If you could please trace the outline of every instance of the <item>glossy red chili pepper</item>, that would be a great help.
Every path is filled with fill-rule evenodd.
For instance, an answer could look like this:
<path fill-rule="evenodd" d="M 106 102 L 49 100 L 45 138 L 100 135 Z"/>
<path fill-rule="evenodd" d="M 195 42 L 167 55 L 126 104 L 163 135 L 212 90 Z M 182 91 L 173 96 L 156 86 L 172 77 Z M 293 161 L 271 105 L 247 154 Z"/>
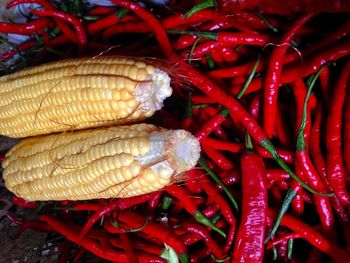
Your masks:
<path fill-rule="evenodd" d="M 24 208 L 28 208 L 33 209 L 38 207 L 38 204 L 36 202 L 28 201 L 27 201 L 22 198 L 15 196 L 13 196 L 12 199 L 12 203 L 17 206 Z"/>
<path fill-rule="evenodd" d="M 180 226 L 181 230 L 186 232 L 193 233 L 201 237 L 201 238 L 209 249 L 211 253 L 215 256 L 216 259 L 223 259 L 225 256 L 223 249 L 219 245 L 213 238 L 210 234 L 208 230 L 203 226 L 195 223 L 185 222 Z"/>
<path fill-rule="evenodd" d="M 242 152 L 244 149 L 244 145 L 241 143 L 236 143 L 227 141 L 223 141 L 211 138 L 204 138 L 201 140 L 201 144 L 214 148 L 218 150 L 223 150 L 231 152 L 238 153 Z"/>
<path fill-rule="evenodd" d="M 147 205 L 149 211 L 153 211 L 157 208 L 161 197 L 163 192 L 161 191 L 157 191 L 152 193 L 151 194 L 149 198 L 148 205 L 148 207 Z"/>
<path fill-rule="evenodd" d="M 282 181 L 290 179 L 290 178 L 289 174 L 282 169 L 277 168 L 275 169 L 267 169 L 266 172 L 266 176 L 267 180 L 278 181 Z"/>
<path fill-rule="evenodd" d="M 320 84 L 322 92 L 322 102 L 326 103 L 325 104 L 325 105 L 329 105 L 330 87 L 331 86 L 330 81 L 331 81 L 330 76 L 330 72 L 329 67 L 325 67 L 320 74 L 319 79 L 320 77 Z"/>
<path fill-rule="evenodd" d="M 314 122 L 312 126 L 311 131 L 312 136 L 310 136 L 310 151 L 312 159 L 316 169 L 322 180 L 326 188 L 327 192 L 330 192 L 331 189 L 327 178 L 326 162 L 322 152 L 320 144 L 321 142 L 321 124 L 323 111 L 322 106 L 319 106 L 316 110 L 316 116 Z"/>
<path fill-rule="evenodd" d="M 318 53 L 311 58 L 305 61 L 299 65 L 290 65 L 286 66 L 281 79 L 280 83 L 283 84 L 293 82 L 293 81 L 309 75 L 317 71 L 321 66 L 325 64 L 329 61 L 335 61 L 341 58 L 350 54 L 350 45 L 348 41 L 343 41 L 345 42 L 338 43 L 321 52 Z M 262 78 L 255 78 L 250 84 L 246 92 L 246 94 L 256 91 L 262 88 Z M 241 89 L 240 85 L 235 87 L 232 87 L 231 92 L 236 95 Z"/>
<path fill-rule="evenodd" d="M 342 124 L 342 111 L 345 101 L 346 91 L 350 77 L 350 61 L 348 60 L 342 70 L 334 88 L 331 102 L 329 108 L 329 112 L 327 117 L 326 132 L 325 138 L 327 151 L 327 174 L 328 180 L 334 192 L 341 202 L 342 202 L 346 205 L 350 205 L 350 196 L 346 188 L 346 174 L 343 163 L 342 154 L 342 141 L 341 137 L 343 125 Z"/>
<path fill-rule="evenodd" d="M 308 14 L 303 16 L 295 22 L 283 37 L 280 43 L 274 50 L 271 55 L 268 63 L 267 72 L 265 77 L 264 94 L 264 103 L 263 112 L 264 110 L 263 126 L 268 138 L 272 138 L 274 134 L 275 130 L 276 123 L 277 101 L 283 64 L 283 59 L 289 46 L 290 41 L 292 40 L 298 30 L 309 20 L 315 15 L 311 14 Z"/>
<path fill-rule="evenodd" d="M 128 198 L 122 199 L 111 200 L 108 204 L 102 207 L 93 214 L 86 223 L 82 230 L 79 237 L 83 238 L 86 234 L 97 221 L 104 215 L 108 214 L 114 210 L 118 208 L 119 209 L 125 209 L 138 204 L 143 203 L 149 200 L 150 194 L 145 194 L 147 195 L 142 195 Z"/>
<path fill-rule="evenodd" d="M 276 151 L 283 161 L 287 163 L 293 163 L 294 161 L 293 153 L 287 150 L 280 148 L 282 149 L 276 149 Z M 256 148 L 258 152 L 262 157 L 267 158 L 273 158 L 271 154 L 265 149 L 260 146 L 257 146 Z"/>
<path fill-rule="evenodd" d="M 197 169 L 192 169 L 186 172 L 186 176 L 184 180 L 187 188 L 190 192 L 195 193 L 197 194 L 202 192 L 203 189 L 202 188 L 199 181 L 206 180 L 206 177 L 204 176 L 203 175 L 202 171 L 201 171 Z"/>
<path fill-rule="evenodd" d="M 188 253 L 187 247 L 183 243 L 170 229 L 163 226 L 159 224 L 149 221 L 145 226 L 140 229 L 140 231 L 149 235 L 155 237 L 168 245 L 176 251 L 179 255 Z M 134 212 L 123 210 L 118 215 L 117 220 L 126 224 L 132 228 L 137 228 L 144 224 L 144 217 Z"/>
<path fill-rule="evenodd" d="M 234 164 L 227 158 L 221 153 L 214 148 L 211 147 L 206 145 L 202 145 L 202 147 L 201 147 L 204 152 L 208 157 L 210 159 L 220 168 L 224 170 L 231 170 L 234 168 Z"/>
<path fill-rule="evenodd" d="M 87 39 L 85 31 L 83 25 L 79 19 L 72 15 L 61 11 L 53 10 L 45 10 L 31 9 L 32 13 L 40 17 L 51 17 L 63 20 L 72 25 L 76 31 L 79 42 L 81 45 L 85 45 L 87 43 Z"/>
<path fill-rule="evenodd" d="M 282 219 L 281 225 L 285 226 L 301 236 L 304 239 L 327 255 L 330 256 L 333 261 L 339 263 L 350 262 L 350 258 L 348 254 L 341 248 L 335 243 L 329 240 L 323 236 L 313 228 L 300 220 L 290 215 L 285 214 Z"/>
<path fill-rule="evenodd" d="M 325 192 L 326 188 L 311 160 L 308 152 L 309 146 L 309 140 L 311 127 L 310 124 L 311 121 L 310 112 L 307 93 L 303 80 L 298 80 L 292 83 L 293 91 L 295 95 L 297 112 L 297 124 L 298 130 L 296 150 L 296 165 L 309 185 L 320 192 Z M 320 220 L 323 228 L 326 233 L 331 233 L 334 225 L 334 221 L 331 203 L 328 197 L 317 195 L 314 195 L 316 209 L 320 217 Z"/>
<path fill-rule="evenodd" d="M 50 27 L 52 25 L 48 19 L 44 18 L 40 18 L 23 24 L 16 24 L 4 22 L 0 22 L 0 32 L 3 33 L 9 33 L 26 35 L 30 35 L 41 31 L 46 28 Z"/>
<path fill-rule="evenodd" d="M 251 152 L 245 152 L 241 158 L 242 180 L 242 214 L 234 249 L 232 262 L 262 262 L 264 254 L 264 245 L 266 221 L 267 199 L 267 190 L 265 185 L 266 175 L 264 162 L 258 154 Z"/>
<path fill-rule="evenodd" d="M 128 259 L 125 253 L 116 251 L 111 248 L 107 247 L 103 247 L 95 241 L 88 239 L 80 239 L 79 232 L 75 232 L 72 228 L 67 225 L 48 215 L 41 215 L 39 219 L 45 222 L 54 229 L 53 230 L 59 233 L 69 240 L 83 247 L 92 253 L 96 255 L 101 258 L 112 261 L 124 262 L 128 262 Z M 166 261 L 158 257 L 149 254 L 139 253 L 137 255 L 140 262 L 160 262 L 165 263 Z"/>
<path fill-rule="evenodd" d="M 211 52 L 211 51 L 215 50 L 224 46 L 227 47 L 234 47 L 239 45 L 243 45 L 264 46 L 270 41 L 270 37 L 263 35 L 251 35 L 244 33 L 218 32 L 216 40 L 208 40 L 197 46 L 196 46 L 191 54 L 191 58 L 196 58 L 205 57 L 206 54 Z M 186 51 L 182 53 L 180 57 L 189 58 L 190 52 Z"/>
<path fill-rule="evenodd" d="M 228 14 L 237 12 L 240 10 L 249 10 L 247 11 L 261 10 L 265 13 L 270 14 L 276 14 L 288 16 L 299 13 L 303 13 L 315 12 L 319 13 L 324 12 L 333 12 L 340 13 L 350 11 L 350 3 L 345 0 L 339 0 L 328 2 L 320 2 L 316 0 L 310 0 L 305 2 L 297 0 L 291 0 L 284 4 L 278 3 L 272 0 L 263 0 L 259 1 L 249 0 L 242 0 L 238 2 L 234 1 L 230 1 L 218 0 L 218 6 L 219 10 L 223 12 Z"/>
<path fill-rule="evenodd" d="M 343 151 L 344 161 L 349 175 L 350 173 L 350 127 L 350 90 L 349 86 L 348 86 L 345 104 L 344 117 L 344 140 L 343 138 L 344 145 L 344 149 Z"/>
<path fill-rule="evenodd" d="M 299 235 L 301 234 L 295 233 L 288 233 L 275 239 L 267 244 L 267 248 L 271 249 L 273 247 L 277 245 L 282 242 L 288 241 L 290 239 L 294 239 L 302 237 Z"/>
<path fill-rule="evenodd" d="M 230 225 L 230 227 L 228 232 L 228 236 L 224 249 L 225 253 L 226 252 L 230 249 L 232 244 L 233 244 L 235 232 L 236 224 L 236 220 L 232 212 L 231 208 L 224 198 L 222 197 L 220 193 L 210 182 L 204 180 L 200 182 L 204 190 L 207 194 L 210 199 L 217 203 L 223 216 Z"/>
<path fill-rule="evenodd" d="M 211 228 L 223 236 L 225 236 L 225 235 L 222 230 L 218 228 L 206 217 L 198 210 L 197 206 L 190 197 L 190 195 L 188 191 L 187 191 L 183 188 L 177 185 L 172 185 L 165 187 L 164 190 L 171 195 L 177 198 L 183 205 L 184 209 L 192 215 L 198 222 Z"/>
<path fill-rule="evenodd" d="M 125 22 L 126 21 L 131 21 L 135 20 L 135 18 L 131 16 L 126 16 L 122 18 L 118 18 L 117 14 L 115 13 L 109 15 L 108 16 L 102 17 L 95 21 L 88 24 L 87 27 L 87 31 L 91 34 L 93 34 L 103 30 L 109 27 L 113 26 L 121 21 Z"/>
<path fill-rule="evenodd" d="M 229 112 L 227 109 L 223 109 L 221 110 L 211 118 L 197 131 L 195 135 L 198 140 L 200 141 L 204 138 L 206 137 L 224 122 L 225 118 L 228 116 Z"/>
<path fill-rule="evenodd" d="M 154 32 L 155 36 L 158 41 L 161 48 L 163 52 L 166 57 L 169 57 L 174 53 L 167 35 L 163 27 L 156 17 L 154 17 L 154 15 L 145 9 L 139 4 L 131 1 L 125 0 L 112 0 L 112 2 L 133 12 L 152 28 L 153 33 Z"/>

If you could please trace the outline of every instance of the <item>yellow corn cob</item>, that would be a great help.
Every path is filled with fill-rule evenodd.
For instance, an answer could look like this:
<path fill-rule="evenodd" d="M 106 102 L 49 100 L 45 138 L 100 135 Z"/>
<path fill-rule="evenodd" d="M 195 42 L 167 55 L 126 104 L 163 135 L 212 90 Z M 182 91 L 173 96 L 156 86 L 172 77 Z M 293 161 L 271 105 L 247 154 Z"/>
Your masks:
<path fill-rule="evenodd" d="M 27 200 L 82 200 L 99 198 L 128 197 L 156 191 L 171 183 L 172 177 L 194 167 L 199 157 L 200 149 L 198 141 L 190 134 L 183 130 L 167 130 L 147 124 L 136 124 L 129 126 L 124 126 L 85 130 L 76 132 L 28 138 L 23 140 L 9 151 L 3 163 L 4 170 L 3 175 L 6 187 L 15 194 Z"/>
<path fill-rule="evenodd" d="M 51 133 L 117 124 L 124 124 L 139 121 L 151 116 L 154 112 L 162 107 L 163 100 L 171 95 L 170 79 L 168 75 L 159 69 L 140 61 L 119 57 L 99 57 L 95 58 L 83 58 L 60 61 L 26 69 L 16 73 L 0 77 L 0 134 L 18 138 Z"/>

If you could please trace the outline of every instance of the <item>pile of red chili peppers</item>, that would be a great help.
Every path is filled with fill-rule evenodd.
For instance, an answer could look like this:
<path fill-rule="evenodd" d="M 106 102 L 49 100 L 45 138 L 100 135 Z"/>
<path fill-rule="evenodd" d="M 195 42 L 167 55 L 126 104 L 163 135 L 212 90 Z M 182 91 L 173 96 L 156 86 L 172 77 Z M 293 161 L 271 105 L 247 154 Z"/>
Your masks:
<path fill-rule="evenodd" d="M 60 234 L 65 238 L 59 262 L 84 262 L 84 255 L 91 253 L 101 258 L 115 262 L 212 262 L 350 262 L 350 37 L 349 4 L 345 1 L 334 1 L 334 6 L 327 2 L 327 8 L 318 1 L 307 1 L 307 12 L 302 12 L 299 4 L 294 11 L 291 2 L 287 14 L 285 8 L 259 6 L 259 1 L 223 1 L 206 0 L 200 1 L 171 0 L 167 5 L 157 5 L 147 1 L 113 0 L 114 6 L 91 6 L 80 1 L 14 0 L 8 4 L 9 9 L 27 2 L 38 4 L 40 8 L 30 9 L 33 15 L 25 24 L 0 23 L 0 33 L 12 33 L 30 35 L 30 40 L 16 46 L 10 46 L 8 52 L 0 55 L 0 60 L 4 63 L 16 57 L 30 57 L 31 61 L 43 61 L 79 55 L 117 54 L 157 58 L 151 61 L 168 71 L 172 75 L 175 93 L 166 106 L 152 121 L 167 128 L 182 128 L 191 131 L 200 141 L 203 152 L 198 167 L 174 179 L 174 184 L 158 192 L 126 199 L 36 203 L 14 198 L 12 203 L 21 209 L 32 209 L 35 213 L 35 219 L 17 218 L 15 213 L 7 216 L 19 226 L 19 234 L 27 229 Z"/>

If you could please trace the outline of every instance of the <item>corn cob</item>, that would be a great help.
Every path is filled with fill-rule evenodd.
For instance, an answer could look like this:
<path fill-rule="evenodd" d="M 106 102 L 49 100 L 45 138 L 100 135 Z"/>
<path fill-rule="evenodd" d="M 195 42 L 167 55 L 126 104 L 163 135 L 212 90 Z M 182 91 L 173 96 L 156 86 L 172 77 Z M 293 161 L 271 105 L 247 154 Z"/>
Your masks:
<path fill-rule="evenodd" d="M 121 57 L 98 57 L 96 58 L 83 58 L 60 61 L 26 69 L 0 78 L 0 134 L 10 137 L 19 138 L 65 131 L 137 122 L 153 115 L 155 111 L 161 108 L 164 100 L 171 95 L 170 78 L 165 72 L 143 62 Z"/>
<path fill-rule="evenodd" d="M 6 187 L 15 194 L 27 200 L 80 200 L 119 197 L 129 197 L 155 191 L 160 189 L 174 181 L 172 177 L 194 167 L 199 157 L 200 149 L 198 141 L 189 133 L 183 130 L 167 130 L 148 124 L 137 124 L 129 126 L 124 126 L 85 130 L 75 132 L 28 138 L 23 140 L 9 151 L 3 163 L 4 170 L 3 175 Z"/>

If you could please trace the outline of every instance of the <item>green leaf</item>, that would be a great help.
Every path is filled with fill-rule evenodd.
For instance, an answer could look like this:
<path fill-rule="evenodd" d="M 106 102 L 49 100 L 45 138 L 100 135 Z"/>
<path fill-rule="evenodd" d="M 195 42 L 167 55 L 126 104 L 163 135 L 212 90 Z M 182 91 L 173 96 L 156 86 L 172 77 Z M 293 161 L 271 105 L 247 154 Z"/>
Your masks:
<path fill-rule="evenodd" d="M 169 263 L 179 263 L 179 259 L 175 251 L 169 246 L 165 243 L 164 242 L 165 250 L 164 248 L 160 256 L 160 257 L 164 259 Z"/>

